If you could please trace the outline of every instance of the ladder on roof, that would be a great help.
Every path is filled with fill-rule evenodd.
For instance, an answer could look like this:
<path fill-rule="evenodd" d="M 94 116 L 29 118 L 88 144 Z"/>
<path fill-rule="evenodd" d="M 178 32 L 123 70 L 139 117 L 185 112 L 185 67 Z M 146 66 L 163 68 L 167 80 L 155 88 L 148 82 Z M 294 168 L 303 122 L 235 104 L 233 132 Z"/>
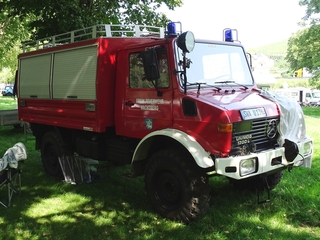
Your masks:
<path fill-rule="evenodd" d="M 84 40 L 94 39 L 100 37 L 155 37 L 164 38 L 165 34 L 165 29 L 161 27 L 150 26 L 142 25 L 129 25 L 107 24 L 100 24 L 97 25 L 57 35 L 33 41 L 22 42 L 22 46 L 23 52 L 27 52 L 36 50 L 43 49 L 65 44 L 83 41 Z"/>

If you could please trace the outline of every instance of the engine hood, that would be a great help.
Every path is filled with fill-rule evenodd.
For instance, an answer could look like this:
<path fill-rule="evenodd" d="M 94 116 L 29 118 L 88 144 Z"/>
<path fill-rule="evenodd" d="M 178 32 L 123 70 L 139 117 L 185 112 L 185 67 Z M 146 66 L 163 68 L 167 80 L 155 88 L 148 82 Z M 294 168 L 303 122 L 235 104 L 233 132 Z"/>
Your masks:
<path fill-rule="evenodd" d="M 231 121 L 241 121 L 243 120 L 240 113 L 240 110 L 245 109 L 249 109 L 264 108 L 265 111 L 268 117 L 271 116 L 278 116 L 279 112 L 276 104 L 261 95 L 259 89 L 251 88 L 246 90 L 242 89 L 226 88 L 219 91 L 212 89 L 201 89 L 199 94 L 196 90 L 188 92 L 188 95 L 196 100 L 208 105 L 214 106 L 215 108 L 219 108 L 223 111 L 227 111 Z"/>

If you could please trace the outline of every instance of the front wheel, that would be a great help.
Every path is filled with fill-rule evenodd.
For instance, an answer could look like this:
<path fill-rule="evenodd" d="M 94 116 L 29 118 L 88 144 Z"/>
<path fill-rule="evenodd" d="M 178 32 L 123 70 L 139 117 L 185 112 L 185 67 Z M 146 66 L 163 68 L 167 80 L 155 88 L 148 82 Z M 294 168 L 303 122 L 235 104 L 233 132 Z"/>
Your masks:
<path fill-rule="evenodd" d="M 159 151 L 152 156 L 148 163 L 145 178 L 146 191 L 150 201 L 157 212 L 162 216 L 175 221 L 181 221 L 185 223 L 189 223 L 203 216 L 206 212 L 209 206 L 210 194 L 209 195 L 210 189 L 207 176 L 200 172 L 198 168 L 189 156 L 173 149 Z"/>

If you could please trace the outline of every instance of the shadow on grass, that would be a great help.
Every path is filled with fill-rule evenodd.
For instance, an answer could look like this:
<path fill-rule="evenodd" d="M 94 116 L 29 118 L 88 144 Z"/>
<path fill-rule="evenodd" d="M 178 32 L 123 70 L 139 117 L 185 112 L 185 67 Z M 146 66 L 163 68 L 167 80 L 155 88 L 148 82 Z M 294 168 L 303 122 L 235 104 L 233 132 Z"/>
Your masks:
<path fill-rule="evenodd" d="M 206 216 L 187 226 L 182 224 L 166 220 L 154 213 L 144 191 L 143 178 L 129 179 L 123 176 L 130 171 L 130 166 L 116 167 L 109 163 L 102 163 L 97 167 L 103 178 L 88 184 L 71 185 L 47 176 L 44 172 L 41 164 L 39 152 L 33 150 L 35 141 L 27 141 L 26 145 L 28 152 L 28 158 L 23 165 L 22 186 L 22 195 L 13 197 L 13 207 L 6 209 L 0 206 L 0 239 L 124 239 L 314 239 L 319 238 L 320 234 L 317 223 L 318 212 L 316 207 L 320 200 L 313 199 L 315 192 L 304 193 L 309 184 L 313 184 L 312 178 L 306 178 L 307 170 L 299 171 L 297 177 L 301 179 L 303 188 L 296 184 L 294 174 L 285 174 L 284 179 L 271 194 L 271 202 L 264 204 L 257 204 L 257 197 L 256 192 L 235 190 L 226 178 L 210 178 L 211 194 L 211 204 Z M 9 140 L 9 148 L 18 140 L 23 141 L 24 136 L 16 129 L 7 129 L 6 138 L 16 134 L 16 138 Z M 314 168 L 311 175 L 319 175 L 319 168 Z M 6 191 L 2 187 L 0 197 Z M 1 146 L 2 151 L 6 150 Z"/>

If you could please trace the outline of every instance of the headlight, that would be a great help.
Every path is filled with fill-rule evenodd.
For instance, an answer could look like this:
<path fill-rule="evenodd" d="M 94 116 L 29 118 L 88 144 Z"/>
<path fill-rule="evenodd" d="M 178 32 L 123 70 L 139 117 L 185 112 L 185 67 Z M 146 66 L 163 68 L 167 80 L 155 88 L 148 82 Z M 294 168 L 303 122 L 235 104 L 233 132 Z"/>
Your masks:
<path fill-rule="evenodd" d="M 240 174 L 241 176 L 245 176 L 247 175 L 255 172 L 257 168 L 256 169 L 256 165 L 257 159 L 256 158 L 252 158 L 250 159 L 245 159 L 240 162 Z"/>
<path fill-rule="evenodd" d="M 310 142 L 308 142 L 304 144 L 304 156 L 308 155 L 312 153 L 312 143 Z"/>

